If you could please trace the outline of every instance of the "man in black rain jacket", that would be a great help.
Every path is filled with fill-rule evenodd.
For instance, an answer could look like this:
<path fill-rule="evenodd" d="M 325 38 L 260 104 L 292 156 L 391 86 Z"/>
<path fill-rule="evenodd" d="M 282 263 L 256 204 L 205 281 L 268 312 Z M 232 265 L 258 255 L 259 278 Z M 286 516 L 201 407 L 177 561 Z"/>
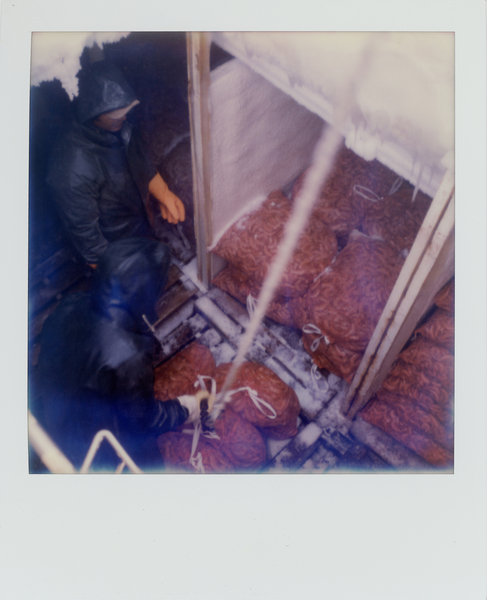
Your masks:
<path fill-rule="evenodd" d="M 184 205 L 169 189 L 146 154 L 138 132 L 126 120 L 126 114 L 139 102 L 120 70 L 114 65 L 105 61 L 100 61 L 79 72 L 79 93 L 75 103 L 77 116 L 55 145 L 50 157 L 47 179 L 66 229 L 75 247 L 87 264 L 95 268 L 108 243 L 130 236 L 153 237 L 144 202 L 150 193 L 159 201 L 162 216 L 171 223 L 177 223 L 185 218 Z"/>
<path fill-rule="evenodd" d="M 128 238 L 112 243 L 102 257 L 93 278 L 92 291 L 67 295 L 44 323 L 41 338 L 41 347 L 32 397 L 40 399 L 31 403 L 32 412 L 76 468 L 80 467 L 94 435 L 101 429 L 110 429 L 135 460 L 143 466 L 145 460 L 157 456 L 156 437 L 199 415 L 198 407 L 190 397 L 159 402 L 153 396 L 155 339 L 150 332 L 143 316 L 150 322 L 155 319 L 155 303 L 166 283 L 171 253 L 166 245 L 148 239 Z"/>

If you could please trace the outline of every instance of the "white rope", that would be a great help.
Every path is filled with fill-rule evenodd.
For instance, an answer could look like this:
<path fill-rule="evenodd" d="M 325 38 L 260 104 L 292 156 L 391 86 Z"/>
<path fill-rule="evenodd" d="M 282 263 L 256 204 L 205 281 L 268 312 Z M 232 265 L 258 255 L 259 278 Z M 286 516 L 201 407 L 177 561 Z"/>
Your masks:
<path fill-rule="evenodd" d="M 200 437 L 201 436 L 211 439 L 221 439 L 215 432 L 202 432 L 201 423 L 197 422 L 193 430 L 186 429 L 182 432 L 193 436 L 192 441 L 191 452 L 189 460 L 189 464 L 199 473 L 204 474 L 206 473 L 204 466 L 201 452 L 196 453 L 196 452 Z"/>
<path fill-rule="evenodd" d="M 202 459 L 202 455 L 200 451 L 196 456 L 190 458 L 190 465 L 199 473 L 204 474 L 206 473 Z"/>
<path fill-rule="evenodd" d="M 216 382 L 214 378 L 210 376 L 206 376 L 197 374 L 197 380 L 194 384 L 194 387 L 198 387 L 198 384 L 202 390 L 204 390 L 208 391 L 206 385 L 205 380 L 209 380 L 211 382 L 210 389 L 210 394 L 214 396 L 215 396 L 216 392 Z"/>
<path fill-rule="evenodd" d="M 204 474 L 205 472 L 201 452 L 196 455 L 196 450 L 198 445 L 199 439 L 201 432 L 201 425 L 199 422 L 195 424 L 193 434 L 191 450 L 189 461 L 189 464 L 198 472 Z M 190 433 L 190 431 L 185 430 L 184 432 Z"/>
<path fill-rule="evenodd" d="M 355 184 L 353 188 L 353 192 L 367 200 L 374 202 L 381 201 L 379 200 L 383 199 L 374 192 L 368 188 L 359 184 Z"/>
<path fill-rule="evenodd" d="M 314 335 L 318 335 L 319 337 L 315 339 L 311 345 L 311 349 L 314 353 L 318 348 L 322 339 L 323 339 L 326 345 L 330 344 L 329 338 L 324 334 L 322 332 L 317 326 L 311 323 L 309 323 L 302 328 L 303 333 Z"/>
<path fill-rule="evenodd" d="M 260 398 L 257 392 L 248 386 L 244 386 L 231 391 L 230 391 L 228 395 L 231 396 L 239 392 L 243 391 L 247 392 L 250 398 L 258 410 L 263 413 L 266 417 L 270 419 L 274 419 L 277 417 L 277 413 L 272 405 Z M 269 413 L 266 413 L 263 407 L 268 409 Z"/>
<path fill-rule="evenodd" d="M 318 370 L 318 366 L 314 363 L 311 369 L 311 376 L 316 386 L 321 392 L 326 393 L 329 389 L 329 385 L 328 381 Z M 319 383 L 320 379 L 324 381 L 326 385 L 326 387 L 324 390 L 320 385 L 319 387 Z"/>

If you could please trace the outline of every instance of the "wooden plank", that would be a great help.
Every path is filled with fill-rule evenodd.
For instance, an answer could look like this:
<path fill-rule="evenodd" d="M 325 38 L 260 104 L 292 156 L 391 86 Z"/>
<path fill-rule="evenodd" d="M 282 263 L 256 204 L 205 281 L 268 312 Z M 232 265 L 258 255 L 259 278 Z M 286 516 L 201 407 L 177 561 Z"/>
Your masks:
<path fill-rule="evenodd" d="M 255 342 L 267 352 L 269 356 L 275 358 L 287 368 L 304 387 L 310 383 L 313 360 L 308 353 L 304 351 L 302 344 L 294 348 L 289 346 L 285 338 L 276 335 L 271 328 L 270 321 L 266 319 L 262 324 L 256 337 Z M 228 314 L 244 328 L 248 326 L 250 319 L 247 311 L 242 304 L 226 293 L 216 287 L 208 292 L 208 297 L 223 311 Z M 276 332 L 281 331 L 277 326 Z"/>
<path fill-rule="evenodd" d="M 431 306 L 434 296 L 453 275 L 454 269 L 454 215 L 453 174 L 449 172 L 445 177 L 426 216 L 422 226 L 374 332 L 342 406 L 341 410 L 351 418 L 361 409 L 380 386 L 390 367 L 411 335 L 417 323 Z"/>
<path fill-rule="evenodd" d="M 264 471 L 269 473 L 290 472 L 297 471 L 300 466 L 313 454 L 319 444 L 319 440 L 321 436 L 322 432 L 321 428 L 312 421 L 302 429 L 265 467 Z"/>
<path fill-rule="evenodd" d="M 328 449 L 322 444 L 317 444 L 315 450 L 297 471 L 298 474 L 319 474 L 327 472 L 337 464 L 338 460 L 338 456 Z"/>
<path fill-rule="evenodd" d="M 193 181 L 194 215 L 198 269 L 198 276 L 207 288 L 212 278 L 211 256 L 207 251 L 212 239 L 211 196 L 210 123 L 209 98 L 210 76 L 209 58 L 211 40 L 209 34 L 197 32 L 189 32 L 187 36 L 187 47 L 189 90 L 189 103 Z"/>
<path fill-rule="evenodd" d="M 157 321 L 152 325 L 155 326 L 159 324 L 196 294 L 198 292 L 198 288 L 191 282 L 188 280 L 184 282 L 177 281 L 172 287 L 167 290 L 158 303 L 156 307 L 156 312 L 158 317 Z"/>
<path fill-rule="evenodd" d="M 225 336 L 233 346 L 238 347 L 241 336 L 243 332 L 243 328 L 224 313 L 217 305 L 212 302 L 210 298 L 203 296 L 197 300 L 195 304 L 197 308 L 213 326 Z"/>
<path fill-rule="evenodd" d="M 197 314 L 185 320 L 168 335 L 161 340 L 158 335 L 160 343 L 160 347 L 155 357 L 154 364 L 156 365 L 167 360 L 184 347 L 196 339 L 204 331 L 208 328 L 208 323 L 199 315 Z"/>
<path fill-rule="evenodd" d="M 420 472 L 433 470 L 433 467 L 423 459 L 377 427 L 372 425 L 358 417 L 353 423 L 350 432 L 353 437 L 369 447 L 389 464 L 397 469 L 415 471 Z"/>
<path fill-rule="evenodd" d="M 171 264 L 168 274 L 168 280 L 165 287 L 165 290 L 167 290 L 177 282 L 183 275 L 182 271 L 174 264 Z"/>

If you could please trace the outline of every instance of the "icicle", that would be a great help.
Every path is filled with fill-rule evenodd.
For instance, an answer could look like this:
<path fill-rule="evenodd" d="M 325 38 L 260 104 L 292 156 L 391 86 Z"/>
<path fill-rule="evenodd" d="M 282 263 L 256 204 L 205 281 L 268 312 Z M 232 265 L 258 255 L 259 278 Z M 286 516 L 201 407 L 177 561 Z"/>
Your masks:
<path fill-rule="evenodd" d="M 421 163 L 421 166 L 419 172 L 417 181 L 413 194 L 411 202 L 414 202 L 415 199 L 421 183 L 424 167 L 424 163 Z"/>

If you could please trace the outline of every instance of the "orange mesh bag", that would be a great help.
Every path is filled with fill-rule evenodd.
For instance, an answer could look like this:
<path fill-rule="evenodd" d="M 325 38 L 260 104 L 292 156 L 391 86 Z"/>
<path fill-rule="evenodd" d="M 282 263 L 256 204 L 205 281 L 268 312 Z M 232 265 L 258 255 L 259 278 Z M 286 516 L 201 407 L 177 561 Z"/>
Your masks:
<path fill-rule="evenodd" d="M 361 417 L 369 423 L 378 427 L 416 453 L 433 466 L 442 467 L 450 467 L 453 463 L 453 452 L 439 444 L 429 436 L 418 430 L 407 420 L 403 414 L 395 410 L 395 407 L 374 397 L 360 413 Z"/>
<path fill-rule="evenodd" d="M 403 400 L 415 404 L 435 417 L 440 422 L 447 426 L 453 422 L 453 397 L 447 393 L 443 388 L 436 398 L 426 392 L 419 392 L 417 398 L 412 398 L 393 392 L 387 390 L 382 387 L 377 392 L 377 398 L 390 404 L 394 404 Z"/>
<path fill-rule="evenodd" d="M 244 273 L 259 285 L 263 282 L 284 232 L 285 225 L 291 213 L 291 202 L 279 191 L 273 191 L 258 209 L 244 215 L 225 232 L 211 251 L 224 259 Z M 337 243 L 336 236 L 326 224 L 312 219 L 307 225 L 299 241 L 277 289 L 276 294 L 287 297 L 302 296 L 316 276 L 330 264 L 337 252 Z"/>
<path fill-rule="evenodd" d="M 306 294 L 308 325 L 314 326 L 323 338 L 325 344 L 336 344 L 355 352 L 364 352 L 401 269 L 404 259 L 389 245 L 382 241 L 370 238 L 358 232 L 353 232 L 346 247 L 338 254 L 336 260 L 313 283 Z"/>
<path fill-rule="evenodd" d="M 422 433 L 448 450 L 453 449 L 453 428 L 451 423 L 444 423 L 429 412 L 410 399 L 403 396 L 397 396 L 393 398 L 393 402 L 386 403 L 392 407 L 400 418 L 405 422 L 409 423 L 416 431 Z"/>
<path fill-rule="evenodd" d="M 452 313 L 454 313 L 454 289 L 454 279 L 451 279 L 437 294 L 434 299 L 435 305 L 442 309 Z"/>
<path fill-rule="evenodd" d="M 212 281 L 212 283 L 241 302 L 245 304 L 249 301 L 249 295 L 254 302 L 258 298 L 260 291 L 260 286 L 256 284 L 241 271 L 231 265 L 221 270 L 218 274 Z M 298 305 L 306 300 L 301 297 L 288 298 L 281 296 L 275 296 L 269 305 L 266 311 L 266 316 L 279 323 L 292 327 L 299 328 L 294 319 L 294 313 Z"/>
<path fill-rule="evenodd" d="M 155 369 L 154 392 L 155 398 L 162 401 L 172 399 L 182 395 L 195 393 L 195 384 L 198 379 L 198 375 L 213 376 L 216 366 L 213 356 L 209 349 L 197 342 L 193 342 L 188 346 L 177 354 L 172 358 Z"/>
<path fill-rule="evenodd" d="M 306 351 L 310 354 L 318 368 L 327 370 L 351 383 L 361 361 L 363 354 L 362 352 L 355 352 L 337 344 L 326 344 L 321 336 L 313 333 L 305 333 L 312 330 L 305 327 L 303 334 L 303 345 Z"/>
<path fill-rule="evenodd" d="M 376 202 L 369 202 L 365 208 L 365 215 L 362 228 L 365 233 L 371 236 L 379 236 L 393 246 L 397 251 L 410 250 L 418 233 L 431 201 L 427 196 L 419 192 L 414 202 L 411 202 L 413 191 L 410 186 L 404 186 L 397 192 Z"/>
<path fill-rule="evenodd" d="M 444 346 L 440 346 L 421 336 L 417 336 L 406 349 L 400 353 L 400 360 L 413 365 L 416 369 L 425 373 L 431 378 L 437 381 L 449 392 L 453 391 L 454 379 L 454 357 Z"/>
<path fill-rule="evenodd" d="M 158 437 L 157 444 L 162 455 L 165 467 L 171 471 L 180 472 L 197 472 L 218 473 L 231 473 L 235 471 L 233 463 L 219 447 L 218 443 L 214 440 L 200 437 L 197 448 L 197 451 L 201 453 L 201 459 L 203 467 L 199 469 L 191 464 L 192 452 L 192 443 L 193 437 L 191 433 L 173 432 L 168 432 Z"/>
<path fill-rule="evenodd" d="M 360 228 L 364 213 L 364 206 L 369 202 L 354 191 L 355 186 L 362 186 L 376 194 L 382 196 L 388 193 L 397 177 L 392 171 L 376 160 L 368 162 L 363 159 L 350 150 L 343 146 L 335 158 L 334 165 L 330 174 L 321 191 L 320 196 L 314 209 L 312 218 L 317 218 L 328 224 L 338 237 L 347 237 L 352 230 Z M 301 190 L 303 185 L 306 172 L 304 172 L 293 185 L 292 197 L 296 198 Z"/>
<path fill-rule="evenodd" d="M 257 429 L 228 406 L 215 422 L 215 430 L 216 436 L 210 438 L 200 435 L 197 442 L 196 448 L 193 448 L 193 430 L 178 432 L 169 432 L 158 437 L 157 443 L 166 467 L 172 470 L 195 471 L 209 473 L 226 473 L 240 471 L 256 470 L 265 463 L 267 454 L 266 445 L 264 439 Z"/>
<path fill-rule="evenodd" d="M 239 390 L 232 394 L 229 406 L 246 420 L 254 425 L 268 436 L 275 439 L 287 439 L 297 434 L 297 420 L 300 410 L 299 402 L 295 392 L 272 371 L 264 365 L 248 362 L 244 362 L 241 366 L 233 383 L 231 392 Z M 226 363 L 217 367 L 215 375 L 218 391 L 222 387 L 232 363 Z"/>
<path fill-rule="evenodd" d="M 454 318 L 452 313 L 443 309 L 437 308 L 432 314 L 420 327 L 415 330 L 415 334 L 419 334 L 430 340 L 435 344 L 443 346 L 453 353 L 454 349 Z"/>
<path fill-rule="evenodd" d="M 425 373 L 418 370 L 408 363 L 398 361 L 388 374 L 382 385 L 386 390 L 418 400 L 421 395 L 425 395 L 432 398 L 437 404 L 443 403 L 444 396 L 443 392 L 448 393 L 437 381 L 427 376 Z"/>

